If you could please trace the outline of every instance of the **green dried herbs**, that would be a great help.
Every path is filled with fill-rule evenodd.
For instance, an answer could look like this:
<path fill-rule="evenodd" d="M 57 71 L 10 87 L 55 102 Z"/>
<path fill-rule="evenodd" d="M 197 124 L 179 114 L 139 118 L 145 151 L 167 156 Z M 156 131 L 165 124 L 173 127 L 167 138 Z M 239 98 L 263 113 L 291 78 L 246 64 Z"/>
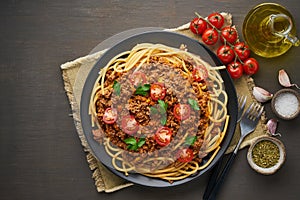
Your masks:
<path fill-rule="evenodd" d="M 277 145 L 272 142 L 267 140 L 263 140 L 263 141 L 258 142 L 254 147 L 252 151 L 252 158 L 254 162 L 254 163 L 263 168 L 269 168 L 276 165 L 278 162 L 280 155 L 279 149 Z"/>

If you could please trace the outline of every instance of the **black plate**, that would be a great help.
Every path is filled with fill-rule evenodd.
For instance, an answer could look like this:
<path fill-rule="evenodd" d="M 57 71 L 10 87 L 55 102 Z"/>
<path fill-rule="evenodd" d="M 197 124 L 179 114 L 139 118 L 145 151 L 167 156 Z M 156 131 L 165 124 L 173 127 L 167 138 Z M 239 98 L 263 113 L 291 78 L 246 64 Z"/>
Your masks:
<path fill-rule="evenodd" d="M 151 178 L 138 174 L 131 174 L 125 177 L 124 173 L 115 170 L 111 163 L 111 158 L 105 151 L 102 145 L 94 140 L 91 131 L 91 119 L 88 113 L 90 96 L 95 82 L 98 76 L 99 69 L 104 66 L 116 55 L 124 51 L 129 50 L 139 43 L 159 43 L 177 48 L 182 44 L 187 45 L 188 51 L 197 55 L 200 55 L 202 59 L 214 66 L 214 65 L 219 66 L 222 64 L 215 54 L 203 45 L 197 41 L 183 35 L 165 31 L 151 31 L 135 35 L 122 41 L 111 48 L 102 56 L 91 70 L 88 76 L 84 86 L 81 98 L 81 106 L 80 104 L 82 127 L 87 141 L 93 153 L 99 161 L 100 161 L 115 174 L 131 182 L 142 185 L 156 187 L 169 187 L 185 183 L 199 177 L 203 174 L 211 169 L 225 152 L 233 136 L 235 130 L 237 118 L 237 100 L 235 88 L 231 78 L 226 70 L 219 70 L 224 81 L 225 89 L 228 95 L 229 101 L 227 107 L 229 116 L 230 114 L 230 119 L 226 135 L 221 145 L 221 149 L 210 165 L 193 176 L 191 176 L 182 180 L 176 181 L 171 184 L 169 182 L 159 179 Z M 209 155 L 202 161 L 206 162 L 209 158 Z"/>

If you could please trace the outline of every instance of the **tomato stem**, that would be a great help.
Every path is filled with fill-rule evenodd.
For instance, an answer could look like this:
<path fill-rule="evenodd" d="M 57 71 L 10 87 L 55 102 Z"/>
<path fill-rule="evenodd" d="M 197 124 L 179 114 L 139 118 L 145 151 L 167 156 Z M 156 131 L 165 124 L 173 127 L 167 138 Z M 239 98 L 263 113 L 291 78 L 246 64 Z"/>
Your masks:
<path fill-rule="evenodd" d="M 220 35 L 221 31 L 212 24 L 211 25 L 210 21 L 200 15 L 198 14 L 200 13 L 195 12 L 195 14 L 196 14 L 198 18 L 200 18 L 204 20 L 211 26 L 212 26 L 212 28 L 216 30 Z"/>
<path fill-rule="evenodd" d="M 229 42 L 227 42 L 226 38 L 221 34 L 221 30 L 220 30 L 214 26 L 214 25 L 210 23 L 210 21 L 200 15 L 199 13 L 195 12 L 195 13 L 197 17 L 202 19 L 206 21 L 211 27 L 217 31 L 219 35 L 223 38 L 224 42 L 224 46 L 225 45 L 231 46 L 229 47 L 234 51 L 235 57 L 234 63 L 235 61 L 236 63 L 236 59 L 238 59 L 241 64 L 244 64 L 242 60 L 239 57 L 234 49 L 234 45 Z"/>

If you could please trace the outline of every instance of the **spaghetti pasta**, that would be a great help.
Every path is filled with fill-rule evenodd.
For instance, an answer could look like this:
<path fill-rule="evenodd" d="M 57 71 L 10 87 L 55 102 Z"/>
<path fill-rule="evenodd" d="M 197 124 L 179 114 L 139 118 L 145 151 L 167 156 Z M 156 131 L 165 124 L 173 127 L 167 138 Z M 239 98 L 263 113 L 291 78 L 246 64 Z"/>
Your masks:
<path fill-rule="evenodd" d="M 228 126 L 229 117 L 227 113 L 227 95 L 224 88 L 223 81 L 218 71 L 225 68 L 222 66 L 213 67 L 199 57 L 189 52 L 185 49 L 179 49 L 160 44 L 143 43 L 135 46 L 129 51 L 122 52 L 111 59 L 100 71 L 92 92 L 89 108 L 93 129 L 102 129 L 103 134 L 101 142 L 105 147 L 106 152 L 112 159 L 112 164 L 116 170 L 123 172 L 127 175 L 131 173 L 139 173 L 150 177 L 159 178 L 170 182 L 183 179 L 207 167 L 212 161 L 219 150 Z M 208 153 L 210 157 L 206 163 L 201 162 Z"/>

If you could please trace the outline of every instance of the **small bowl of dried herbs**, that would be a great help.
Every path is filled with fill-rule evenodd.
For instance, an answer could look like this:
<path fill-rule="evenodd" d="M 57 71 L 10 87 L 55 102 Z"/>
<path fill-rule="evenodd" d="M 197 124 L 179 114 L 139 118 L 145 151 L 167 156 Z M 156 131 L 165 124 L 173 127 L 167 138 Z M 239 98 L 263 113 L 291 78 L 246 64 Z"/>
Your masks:
<path fill-rule="evenodd" d="M 247 159 L 249 164 L 253 169 L 259 173 L 266 175 L 270 175 L 276 172 L 282 166 L 284 162 L 286 157 L 285 148 L 282 142 L 279 140 L 273 137 L 267 136 L 263 136 L 254 141 L 249 148 L 247 156 Z"/>

